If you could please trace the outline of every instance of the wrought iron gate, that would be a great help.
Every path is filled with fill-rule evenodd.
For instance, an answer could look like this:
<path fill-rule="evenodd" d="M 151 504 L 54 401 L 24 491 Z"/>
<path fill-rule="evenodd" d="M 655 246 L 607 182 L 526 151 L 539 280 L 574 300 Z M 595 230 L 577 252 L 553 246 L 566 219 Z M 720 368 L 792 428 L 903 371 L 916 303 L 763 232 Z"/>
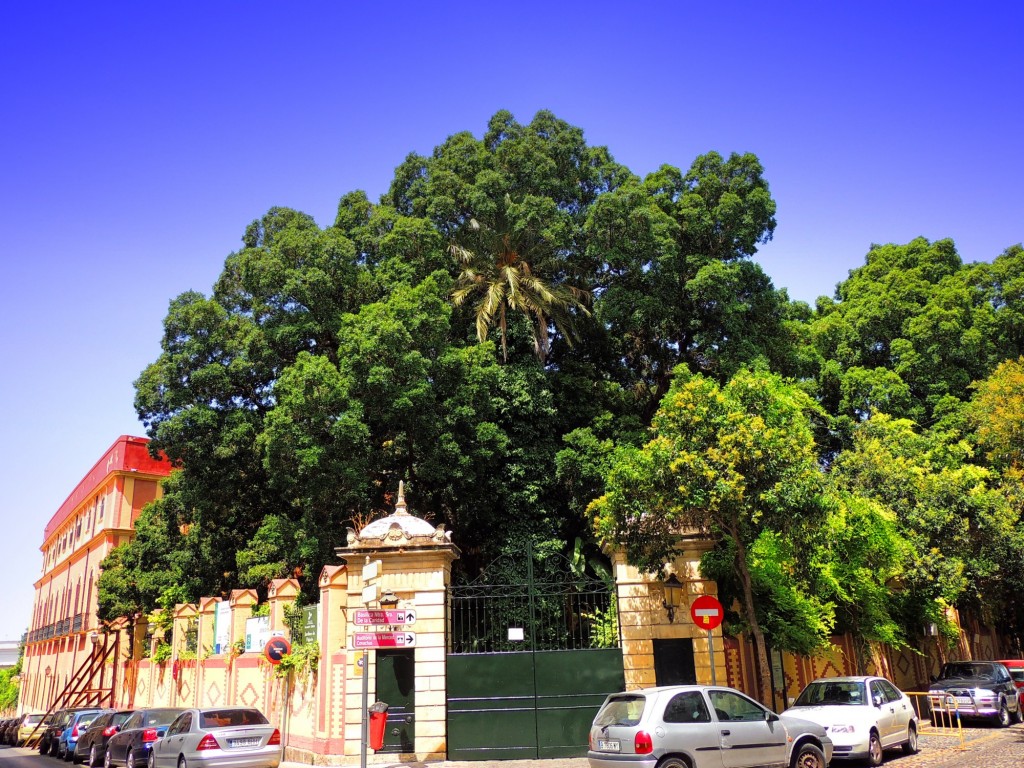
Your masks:
<path fill-rule="evenodd" d="M 455 584 L 449 590 L 449 628 L 447 664 L 447 734 L 448 760 L 524 759 L 585 755 L 590 722 L 607 693 L 625 689 L 615 593 L 611 579 L 585 575 L 579 566 L 559 555 L 536 559 L 529 547 L 523 558 L 500 557 L 471 583 Z"/>

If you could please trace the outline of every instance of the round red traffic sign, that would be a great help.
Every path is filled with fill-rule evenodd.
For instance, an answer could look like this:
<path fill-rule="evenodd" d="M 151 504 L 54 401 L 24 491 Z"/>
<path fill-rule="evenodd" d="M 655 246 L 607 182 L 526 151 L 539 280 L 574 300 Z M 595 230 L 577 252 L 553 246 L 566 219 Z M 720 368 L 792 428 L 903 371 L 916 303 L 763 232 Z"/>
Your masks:
<path fill-rule="evenodd" d="M 271 664 L 275 665 L 279 664 L 283 656 L 291 652 L 291 646 L 289 641 L 283 637 L 272 637 L 266 643 L 264 647 L 264 656 Z"/>
<path fill-rule="evenodd" d="M 695 624 L 700 628 L 706 630 L 713 630 L 721 624 L 724 616 L 724 611 L 722 605 L 717 598 L 709 595 L 701 595 L 694 600 L 690 607 L 690 614 Z"/>

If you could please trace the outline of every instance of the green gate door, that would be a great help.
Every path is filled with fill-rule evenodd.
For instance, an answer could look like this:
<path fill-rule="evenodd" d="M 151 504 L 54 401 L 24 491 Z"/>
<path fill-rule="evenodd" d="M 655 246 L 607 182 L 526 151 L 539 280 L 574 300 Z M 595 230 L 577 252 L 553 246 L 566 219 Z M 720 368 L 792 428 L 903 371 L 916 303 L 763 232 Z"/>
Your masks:
<path fill-rule="evenodd" d="M 585 756 L 590 723 L 608 693 L 624 690 L 623 663 L 618 631 L 617 603 L 610 579 L 582 575 L 549 556 L 535 563 L 530 555 L 510 570 L 507 561 L 495 563 L 473 584 L 453 586 L 449 591 L 450 631 L 447 664 L 447 758 L 453 760 L 526 759 Z M 518 583 L 493 583 L 487 573 L 514 579 L 518 572 L 524 575 Z"/>
<path fill-rule="evenodd" d="M 415 727 L 415 685 L 414 654 L 413 650 L 377 650 L 376 655 L 376 699 L 388 704 L 387 717 L 383 748 L 378 752 L 405 753 L 414 753 Z"/>
<path fill-rule="evenodd" d="M 598 650 L 526 652 L 494 654 L 449 655 L 447 676 L 448 698 L 448 760 L 526 759 L 581 756 L 586 754 L 589 727 L 600 705 L 608 693 L 625 689 L 621 648 Z"/>

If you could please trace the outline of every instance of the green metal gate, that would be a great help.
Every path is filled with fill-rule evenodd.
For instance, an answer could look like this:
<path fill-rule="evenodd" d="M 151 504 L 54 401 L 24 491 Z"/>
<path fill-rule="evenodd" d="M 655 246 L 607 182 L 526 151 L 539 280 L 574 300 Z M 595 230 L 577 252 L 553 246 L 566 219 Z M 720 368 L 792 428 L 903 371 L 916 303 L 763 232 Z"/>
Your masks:
<path fill-rule="evenodd" d="M 449 760 L 525 759 L 580 756 L 586 754 L 589 725 L 606 694 L 625 689 L 614 587 L 609 576 L 586 575 L 578 565 L 558 555 L 535 559 L 528 548 L 525 559 L 500 558 L 472 583 L 453 585 L 449 591 L 449 650 L 447 657 L 447 756 Z"/>

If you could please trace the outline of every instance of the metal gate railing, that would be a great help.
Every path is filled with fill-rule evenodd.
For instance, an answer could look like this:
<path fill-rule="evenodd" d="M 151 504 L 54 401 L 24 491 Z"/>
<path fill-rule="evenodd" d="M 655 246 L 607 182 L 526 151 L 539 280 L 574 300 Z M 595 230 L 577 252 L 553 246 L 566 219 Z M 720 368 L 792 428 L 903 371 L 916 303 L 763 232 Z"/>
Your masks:
<path fill-rule="evenodd" d="M 545 556 L 541 561 L 535 558 L 531 547 L 527 545 L 525 557 L 514 558 L 506 555 L 495 560 L 472 582 L 452 585 L 449 589 L 449 653 L 462 654 L 520 651 L 580 650 L 621 647 L 615 589 L 610 576 L 587 574 L 562 555 Z"/>

